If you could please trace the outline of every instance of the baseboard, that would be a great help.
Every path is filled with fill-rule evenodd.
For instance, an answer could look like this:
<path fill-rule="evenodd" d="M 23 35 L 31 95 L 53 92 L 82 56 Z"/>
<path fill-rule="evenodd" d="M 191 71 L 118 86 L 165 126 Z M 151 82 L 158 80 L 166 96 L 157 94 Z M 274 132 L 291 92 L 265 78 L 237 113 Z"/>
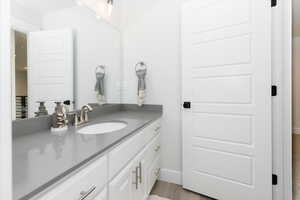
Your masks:
<path fill-rule="evenodd" d="M 182 183 L 182 175 L 180 171 L 173 170 L 167 169 L 161 169 L 160 173 L 160 177 L 159 180 L 167 182 L 176 184 L 181 185 Z"/>
<path fill-rule="evenodd" d="M 300 128 L 293 128 L 293 134 L 300 134 Z"/>

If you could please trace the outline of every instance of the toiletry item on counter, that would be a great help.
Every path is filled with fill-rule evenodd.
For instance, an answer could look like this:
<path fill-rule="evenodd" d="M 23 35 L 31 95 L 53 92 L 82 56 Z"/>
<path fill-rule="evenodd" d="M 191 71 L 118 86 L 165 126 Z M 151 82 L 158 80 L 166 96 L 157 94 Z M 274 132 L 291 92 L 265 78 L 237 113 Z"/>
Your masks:
<path fill-rule="evenodd" d="M 145 63 L 143 62 L 139 62 L 136 66 L 135 68 L 137 77 L 138 77 L 138 88 L 137 97 L 138 105 L 141 106 L 144 104 L 146 95 L 146 80 L 145 80 L 147 72 L 147 67 Z"/>
<path fill-rule="evenodd" d="M 35 117 L 46 116 L 48 115 L 48 112 L 45 105 L 45 101 L 39 101 L 36 103 L 39 103 L 39 107 L 37 112 L 35 112 Z"/>
<path fill-rule="evenodd" d="M 96 77 L 96 82 L 95 89 L 97 97 L 97 100 L 100 105 L 102 105 L 106 103 L 105 94 L 104 77 L 105 79 L 105 67 L 100 65 L 101 66 L 97 66 L 95 71 Z"/>
<path fill-rule="evenodd" d="M 67 112 L 65 105 L 60 102 L 55 102 L 56 104 L 55 111 L 52 115 L 52 124 L 51 131 L 54 132 L 59 132 L 66 131 L 68 129 L 68 125 Z"/>

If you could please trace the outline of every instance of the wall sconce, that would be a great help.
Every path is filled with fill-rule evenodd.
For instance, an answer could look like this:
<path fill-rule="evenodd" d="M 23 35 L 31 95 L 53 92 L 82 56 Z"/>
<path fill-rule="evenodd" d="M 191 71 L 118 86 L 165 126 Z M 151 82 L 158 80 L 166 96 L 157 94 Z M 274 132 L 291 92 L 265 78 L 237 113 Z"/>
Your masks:
<path fill-rule="evenodd" d="M 107 0 L 107 8 L 108 16 L 111 16 L 113 9 L 113 0 Z"/>
<path fill-rule="evenodd" d="M 75 0 L 78 6 L 84 6 L 88 8 L 94 12 L 95 12 L 97 20 L 98 19 L 105 18 L 107 19 L 112 15 L 113 9 L 114 0 Z"/>
<path fill-rule="evenodd" d="M 83 4 L 81 0 L 77 0 L 76 2 L 78 6 L 83 6 Z"/>

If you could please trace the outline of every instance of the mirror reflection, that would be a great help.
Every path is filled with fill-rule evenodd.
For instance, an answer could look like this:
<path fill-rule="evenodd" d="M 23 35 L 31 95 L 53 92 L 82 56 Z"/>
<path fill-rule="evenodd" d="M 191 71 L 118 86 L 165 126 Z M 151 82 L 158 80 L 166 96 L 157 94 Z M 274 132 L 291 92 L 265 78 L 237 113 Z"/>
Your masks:
<path fill-rule="evenodd" d="M 75 109 L 79 109 L 84 105 L 90 103 L 97 103 L 101 105 L 108 103 L 120 103 L 121 67 L 121 34 L 118 28 L 118 6 L 113 1 L 109 4 L 105 1 L 98 1 L 97 7 L 93 6 L 93 1 L 53 0 L 45 0 L 41 1 L 33 0 L 12 0 L 12 24 L 11 35 L 12 51 L 12 93 L 13 97 L 12 108 L 14 114 L 13 119 L 17 120 L 43 116 L 52 114 L 56 105 L 55 102 L 60 102 L 66 105 L 70 111 Z"/>

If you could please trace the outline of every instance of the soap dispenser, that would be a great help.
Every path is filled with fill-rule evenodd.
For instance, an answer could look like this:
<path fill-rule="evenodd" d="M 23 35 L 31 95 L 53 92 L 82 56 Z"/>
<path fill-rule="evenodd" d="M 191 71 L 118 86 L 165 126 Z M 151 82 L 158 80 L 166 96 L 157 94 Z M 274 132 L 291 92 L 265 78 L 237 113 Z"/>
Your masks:
<path fill-rule="evenodd" d="M 66 131 L 68 129 L 68 125 L 67 112 L 65 106 L 60 102 L 55 102 L 56 106 L 55 108 L 55 112 L 52 115 L 52 122 L 51 131 L 53 132 L 57 132 Z"/>
<path fill-rule="evenodd" d="M 45 101 L 39 101 L 36 103 L 39 103 L 39 107 L 37 112 L 35 112 L 35 117 L 46 116 L 48 115 L 48 112 L 45 105 Z"/>

